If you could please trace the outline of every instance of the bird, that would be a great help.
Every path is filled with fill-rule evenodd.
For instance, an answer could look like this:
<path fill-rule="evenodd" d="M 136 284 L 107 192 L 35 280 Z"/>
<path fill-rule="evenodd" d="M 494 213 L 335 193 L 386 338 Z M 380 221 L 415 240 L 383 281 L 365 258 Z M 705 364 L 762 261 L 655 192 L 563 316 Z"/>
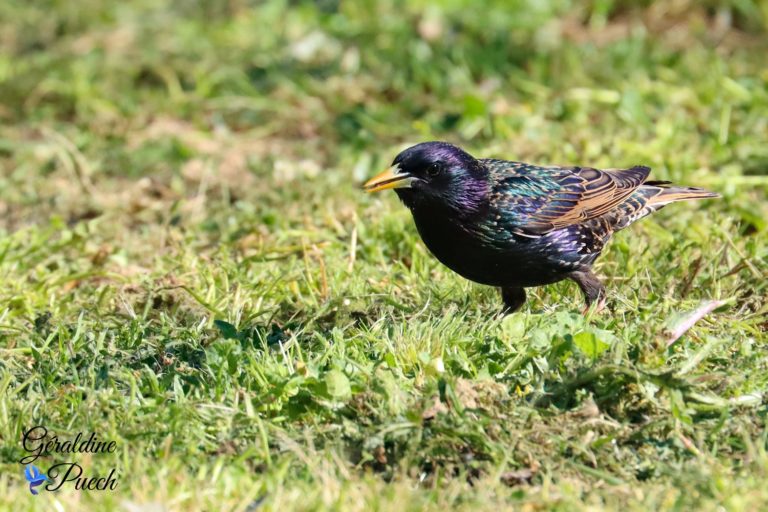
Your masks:
<path fill-rule="evenodd" d="M 546 285 L 568 279 L 578 284 L 585 301 L 584 313 L 603 310 L 606 300 L 606 288 L 591 268 L 613 234 L 673 202 L 720 197 L 715 193 L 699 188 L 676 186 L 667 181 L 648 180 L 651 168 L 640 165 L 627 168 L 607 169 L 573 166 L 546 166 L 489 158 L 476 158 L 455 145 L 446 142 L 432 141 L 417 144 L 400 152 L 389 168 L 366 182 L 362 188 L 369 193 L 392 189 L 412 214 L 419 235 L 430 252 L 443 264 L 468 280 L 500 288 L 504 314 L 521 308 L 526 300 L 526 288 Z"/>

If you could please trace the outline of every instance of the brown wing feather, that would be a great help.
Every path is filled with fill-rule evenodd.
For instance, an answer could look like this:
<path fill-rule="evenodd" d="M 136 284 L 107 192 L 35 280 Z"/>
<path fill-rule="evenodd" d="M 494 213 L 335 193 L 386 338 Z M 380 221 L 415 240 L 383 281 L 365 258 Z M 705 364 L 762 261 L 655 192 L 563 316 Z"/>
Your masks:
<path fill-rule="evenodd" d="M 626 200 L 647 178 L 651 169 L 642 165 L 628 169 L 612 169 L 600 170 L 592 168 L 573 168 L 559 180 L 562 187 L 551 194 L 548 200 L 535 215 L 521 228 L 530 234 L 538 235 L 595 218 L 605 214 Z"/>

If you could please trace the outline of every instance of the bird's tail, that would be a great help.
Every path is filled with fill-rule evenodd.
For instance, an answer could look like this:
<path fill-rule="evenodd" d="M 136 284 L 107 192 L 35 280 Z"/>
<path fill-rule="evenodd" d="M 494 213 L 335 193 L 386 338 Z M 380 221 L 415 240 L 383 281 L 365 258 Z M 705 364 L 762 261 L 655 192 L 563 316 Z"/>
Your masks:
<path fill-rule="evenodd" d="M 688 200 L 692 200 L 721 197 L 720 195 L 700 188 L 673 186 L 670 182 L 662 181 L 647 181 L 642 186 L 642 188 L 655 193 L 648 198 L 647 207 L 653 207 L 656 209 L 667 204 L 674 202 Z"/>
<path fill-rule="evenodd" d="M 700 188 L 675 186 L 666 181 L 647 181 L 640 186 L 630 199 L 622 204 L 614 211 L 613 226 L 615 230 L 620 230 L 673 202 L 721 197 L 717 194 Z"/>

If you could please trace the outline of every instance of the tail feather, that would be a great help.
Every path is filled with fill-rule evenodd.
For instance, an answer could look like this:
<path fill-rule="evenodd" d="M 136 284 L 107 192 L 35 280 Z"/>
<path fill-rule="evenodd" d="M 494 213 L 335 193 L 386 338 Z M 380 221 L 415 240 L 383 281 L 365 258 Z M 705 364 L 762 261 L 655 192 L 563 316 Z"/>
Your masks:
<path fill-rule="evenodd" d="M 692 200 L 721 197 L 720 195 L 701 188 L 670 186 L 669 182 L 651 182 L 644 183 L 643 188 L 657 188 L 656 193 L 649 198 L 645 206 L 652 207 L 659 207 L 674 202 L 686 200 Z"/>
<path fill-rule="evenodd" d="M 663 181 L 645 181 L 629 199 L 612 212 L 609 219 L 614 230 L 620 230 L 673 202 L 721 197 L 717 194 L 700 188 L 674 186 L 671 182 Z"/>

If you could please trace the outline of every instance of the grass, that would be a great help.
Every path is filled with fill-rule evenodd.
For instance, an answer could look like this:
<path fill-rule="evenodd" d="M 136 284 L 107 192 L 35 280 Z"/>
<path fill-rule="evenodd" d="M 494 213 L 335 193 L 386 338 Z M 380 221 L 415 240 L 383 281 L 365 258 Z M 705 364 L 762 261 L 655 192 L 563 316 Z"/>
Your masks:
<path fill-rule="evenodd" d="M 768 222 L 768 71 L 765 61 L 768 7 L 761 1 L 657 2 L 598 1 L 504 2 L 257 2 L 25 2 L 13 0 L 0 4 L 0 146 L 0 507 L 16 510 L 467 510 L 490 509 L 758 510 L 768 505 L 766 414 L 768 410 Z M 722 200 L 673 205 L 617 235 L 596 268 L 610 288 L 609 312 L 584 318 L 577 289 L 567 282 L 533 290 L 523 311 L 500 319 L 497 293 L 454 276 L 429 255 L 395 195 L 365 196 L 358 186 L 410 142 L 448 139 L 481 156 L 600 166 L 651 165 L 654 177 L 719 191 Z M 23 430 L 40 423 L 64 439 L 88 431 L 117 442 L 117 453 L 75 456 L 89 474 L 119 473 L 118 490 L 29 494 L 19 463 Z M 726 301 L 670 345 L 665 340 L 684 317 L 709 299 Z M 39 461 L 41 469 L 69 459 L 57 454 Z"/>

